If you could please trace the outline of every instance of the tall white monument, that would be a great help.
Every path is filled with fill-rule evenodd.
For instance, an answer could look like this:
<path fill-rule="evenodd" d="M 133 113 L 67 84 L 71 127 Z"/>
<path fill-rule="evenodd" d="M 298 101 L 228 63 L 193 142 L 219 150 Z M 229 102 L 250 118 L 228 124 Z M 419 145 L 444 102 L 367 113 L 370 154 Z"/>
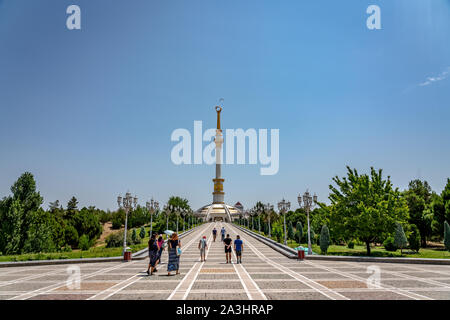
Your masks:
<path fill-rule="evenodd" d="M 224 197 L 223 184 L 225 180 L 223 179 L 221 174 L 222 156 L 223 137 L 220 120 L 220 115 L 223 108 L 217 105 L 215 108 L 217 115 L 217 123 L 215 139 L 215 147 L 216 159 L 214 184 L 213 199 L 213 203 L 205 206 L 196 211 L 196 215 L 206 221 L 222 221 L 229 222 L 239 218 L 240 210 L 232 206 L 225 204 Z"/>

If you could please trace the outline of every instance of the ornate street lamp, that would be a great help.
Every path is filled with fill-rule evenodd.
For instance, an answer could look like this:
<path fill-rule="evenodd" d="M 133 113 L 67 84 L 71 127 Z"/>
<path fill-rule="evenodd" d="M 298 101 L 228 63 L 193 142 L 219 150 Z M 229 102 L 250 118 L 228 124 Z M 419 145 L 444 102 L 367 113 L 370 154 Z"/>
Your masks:
<path fill-rule="evenodd" d="M 150 237 L 153 235 L 152 231 L 153 215 L 155 211 L 159 210 L 159 204 L 158 202 L 153 200 L 153 198 L 149 201 L 151 202 L 146 202 L 146 207 L 148 211 L 149 211 L 151 216 L 150 227 Z"/>
<path fill-rule="evenodd" d="M 312 208 L 314 208 L 317 203 L 317 195 L 311 196 L 308 190 L 304 193 L 303 198 L 303 207 L 305 210 L 307 214 L 308 234 L 308 255 L 311 255 L 312 253 L 311 241 L 310 236 L 310 223 L 309 214 Z M 299 193 L 298 198 L 298 202 L 301 209 L 302 207 L 302 197 Z"/>
<path fill-rule="evenodd" d="M 261 215 L 263 211 L 261 207 L 260 209 L 259 205 L 257 209 L 256 208 L 258 220 L 258 232 L 261 233 Z"/>
<path fill-rule="evenodd" d="M 254 217 L 256 213 L 254 209 L 250 209 L 249 212 L 251 219 L 251 228 L 249 229 L 254 230 Z"/>
<path fill-rule="evenodd" d="M 123 253 L 124 255 L 126 249 L 127 243 L 127 226 L 128 214 L 131 209 L 135 209 L 137 205 L 138 198 L 136 196 L 134 197 L 131 196 L 131 193 L 127 192 L 125 196 L 125 197 L 118 196 L 117 201 L 120 210 L 122 208 L 124 209 L 126 213 L 125 224 L 124 234 L 123 249 Z"/>
<path fill-rule="evenodd" d="M 268 203 L 264 205 L 264 210 L 267 212 L 268 216 L 268 225 L 269 231 L 268 235 L 270 239 L 271 235 L 271 214 L 273 210 L 274 206 L 269 203 Z"/>
<path fill-rule="evenodd" d="M 169 230 L 169 217 L 172 212 L 174 212 L 174 208 L 175 209 L 173 205 L 167 205 L 164 207 L 164 211 L 166 214 L 166 230 Z"/>
<path fill-rule="evenodd" d="M 180 213 L 183 218 L 183 232 L 185 232 L 185 216 L 187 215 L 188 211 L 187 209 L 183 208 Z"/>
<path fill-rule="evenodd" d="M 286 220 L 285 216 L 286 212 L 290 209 L 290 202 L 286 202 L 283 197 L 283 199 L 278 204 L 278 208 L 281 213 L 283 214 L 284 222 L 284 245 L 287 245 L 287 239 L 286 224 Z"/>

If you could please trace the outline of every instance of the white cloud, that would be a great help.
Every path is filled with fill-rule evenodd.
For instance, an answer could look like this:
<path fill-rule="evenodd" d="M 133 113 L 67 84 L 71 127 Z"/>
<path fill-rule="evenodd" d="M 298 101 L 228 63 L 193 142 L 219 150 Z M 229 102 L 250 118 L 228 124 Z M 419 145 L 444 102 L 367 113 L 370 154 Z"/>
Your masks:
<path fill-rule="evenodd" d="M 429 77 L 424 82 L 419 84 L 419 86 L 427 86 L 435 82 L 441 81 L 446 79 L 450 74 L 450 67 L 447 67 L 447 69 L 438 75 L 437 76 Z"/>

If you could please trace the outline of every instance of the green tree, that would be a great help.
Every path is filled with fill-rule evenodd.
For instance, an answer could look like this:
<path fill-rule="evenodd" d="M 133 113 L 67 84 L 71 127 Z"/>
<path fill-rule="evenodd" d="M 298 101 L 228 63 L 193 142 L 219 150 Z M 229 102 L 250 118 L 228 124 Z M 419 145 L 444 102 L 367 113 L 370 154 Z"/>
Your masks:
<path fill-rule="evenodd" d="M 414 224 L 410 226 L 411 230 L 410 236 L 409 236 L 408 240 L 410 249 L 415 250 L 413 251 L 419 252 L 421 243 L 420 232 L 416 225 L 415 226 Z"/>
<path fill-rule="evenodd" d="M 296 239 L 298 239 L 298 243 L 300 244 L 302 240 L 303 236 L 303 229 L 302 224 L 299 220 L 299 222 L 297 222 L 296 229 Z"/>
<path fill-rule="evenodd" d="M 432 201 L 431 210 L 433 214 L 433 218 L 432 227 L 433 233 L 437 238 L 442 239 L 442 235 L 444 234 L 444 221 L 450 221 L 450 179 L 447 179 L 447 183 L 440 195 L 433 193 L 432 197 Z"/>
<path fill-rule="evenodd" d="M 34 220 L 34 214 L 39 210 L 43 200 L 36 188 L 36 183 L 32 174 L 25 171 L 11 187 L 12 196 L 7 197 L 2 200 L 0 204 L 0 251 L 10 253 L 21 253 L 28 238 L 30 226 Z"/>
<path fill-rule="evenodd" d="M 394 244 L 396 247 L 401 249 L 401 255 L 402 253 L 402 249 L 406 247 L 407 245 L 407 239 L 403 228 L 401 224 L 400 223 L 396 223 L 395 233 L 394 238 Z"/>
<path fill-rule="evenodd" d="M 328 227 L 325 225 L 324 225 L 321 230 L 320 239 L 320 244 L 321 252 L 322 254 L 326 254 L 329 246 L 330 244 L 330 235 Z"/>
<path fill-rule="evenodd" d="M 58 250 L 65 246 L 66 242 L 65 235 L 65 222 L 59 212 L 60 209 L 55 209 L 57 210 L 53 212 L 58 212 L 57 214 L 50 212 L 49 213 L 49 219 L 48 223 L 51 227 L 50 228 L 52 232 L 52 237 L 55 248 Z"/>
<path fill-rule="evenodd" d="M 370 244 L 377 240 L 385 238 L 394 231 L 396 221 L 402 223 L 406 223 L 408 219 L 408 207 L 405 200 L 401 195 L 397 188 L 394 190 L 389 175 L 387 180 L 383 179 L 381 169 L 377 171 L 372 167 L 370 175 L 365 174 L 359 175 L 356 169 L 352 169 L 347 166 L 347 176 L 342 179 L 336 176 L 332 179 L 338 186 L 329 185 L 331 192 L 329 196 L 331 203 L 329 210 L 330 225 L 334 232 L 338 233 L 342 239 L 349 239 L 356 238 L 365 243 L 368 255 L 371 255 Z"/>
<path fill-rule="evenodd" d="M 65 218 L 69 220 L 73 219 L 78 210 L 78 200 L 73 196 L 69 201 L 67 205 L 67 209 L 65 214 Z"/>
<path fill-rule="evenodd" d="M 65 243 L 69 245 L 73 248 L 75 248 L 78 246 L 79 240 L 79 236 L 78 232 L 72 224 L 67 224 L 64 231 Z"/>
<path fill-rule="evenodd" d="M 28 253 L 39 252 L 51 252 L 55 250 L 55 246 L 53 242 L 52 231 L 52 225 L 48 223 L 51 220 L 50 213 L 43 210 L 44 209 L 40 209 L 36 211 L 32 211 L 29 217 L 30 220 L 27 232 L 27 237 L 25 241 L 23 251 Z"/>
<path fill-rule="evenodd" d="M 58 209 L 60 208 L 60 204 L 59 200 L 55 200 L 57 201 L 51 202 L 49 204 L 49 209 L 52 213 L 53 212 Z"/>
<path fill-rule="evenodd" d="M 288 226 L 287 235 L 288 239 L 293 240 L 295 236 L 293 227 L 292 222 L 289 221 Z"/>
<path fill-rule="evenodd" d="M 85 251 L 90 249 L 89 248 L 91 247 L 91 242 L 88 236 L 84 234 L 79 238 L 79 241 L 78 246 L 81 250 Z"/>
<path fill-rule="evenodd" d="M 179 222 L 179 229 L 182 228 L 181 212 L 187 212 L 192 211 L 192 210 L 187 199 L 182 198 L 178 196 L 171 196 L 168 201 L 167 204 L 166 208 L 170 207 L 172 211 L 170 213 L 168 218 L 169 220 L 169 229 L 174 230 L 176 230 L 176 225 L 177 219 Z M 167 214 L 168 214 L 167 210 L 163 210 L 164 216 L 167 220 Z"/>
<path fill-rule="evenodd" d="M 14 200 L 11 198 L 7 198 L 0 202 L 0 252 L 3 252 L 5 254 L 13 254 L 21 252 L 22 238 L 23 238 L 22 231 L 23 218 L 24 214 L 23 209 L 19 200 Z"/>
<path fill-rule="evenodd" d="M 138 235 L 136 229 L 132 229 L 132 239 L 133 243 L 136 243 L 137 241 Z"/>
<path fill-rule="evenodd" d="M 269 231 L 269 224 L 265 222 L 264 223 L 264 231 L 265 235 L 268 235 Z"/>
<path fill-rule="evenodd" d="M 419 230 L 422 244 L 422 247 L 426 247 L 426 240 L 432 235 L 432 227 L 433 215 L 430 209 L 432 198 L 431 188 L 426 181 L 422 181 L 417 179 L 410 182 L 408 188 L 404 193 L 404 196 L 407 202 L 409 210 L 409 223 L 417 226 Z"/>
<path fill-rule="evenodd" d="M 36 182 L 33 175 L 29 172 L 25 172 L 25 173 L 21 175 L 11 188 L 11 191 L 13 195 L 13 200 L 19 201 L 22 207 L 23 211 L 23 217 L 21 230 L 22 234 L 20 248 L 23 248 L 28 236 L 28 231 L 30 227 L 30 224 L 33 220 L 33 216 L 36 211 L 40 208 L 43 202 L 43 199 L 40 194 L 37 190 L 36 186 Z"/>
<path fill-rule="evenodd" d="M 270 234 L 276 238 L 277 242 L 280 242 L 283 235 L 283 225 L 279 222 L 275 222 L 272 226 L 272 233 Z"/>
<path fill-rule="evenodd" d="M 450 251 L 450 227 L 447 221 L 445 221 L 444 224 L 444 245 L 446 249 L 446 250 Z"/>
<path fill-rule="evenodd" d="M 140 229 L 140 231 L 139 235 L 141 239 L 144 239 L 146 234 L 145 232 L 145 228 L 142 226 Z"/>
<path fill-rule="evenodd" d="M 123 209 L 119 209 L 112 214 L 112 229 L 120 229 L 125 222 L 125 218 L 126 214 L 124 210 Z"/>
<path fill-rule="evenodd" d="M 102 226 L 99 220 L 99 216 L 95 214 L 95 209 L 91 207 L 92 208 L 87 208 L 83 207 L 80 211 L 76 211 L 72 219 L 73 225 L 77 231 L 81 235 L 87 235 L 90 241 L 98 239 L 102 232 Z"/>

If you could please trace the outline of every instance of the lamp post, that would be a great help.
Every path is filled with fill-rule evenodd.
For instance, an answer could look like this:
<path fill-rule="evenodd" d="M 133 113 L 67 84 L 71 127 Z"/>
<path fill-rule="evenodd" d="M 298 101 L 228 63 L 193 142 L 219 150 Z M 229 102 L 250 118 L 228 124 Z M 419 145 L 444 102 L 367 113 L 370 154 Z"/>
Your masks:
<path fill-rule="evenodd" d="M 146 202 L 146 207 L 148 211 L 149 211 L 151 216 L 150 227 L 150 237 L 151 237 L 153 233 L 152 234 L 152 230 L 153 216 L 154 212 L 158 210 L 159 208 L 159 204 L 158 202 L 153 200 L 153 198 L 149 201 L 151 202 Z"/>
<path fill-rule="evenodd" d="M 179 216 L 180 212 L 179 210 L 181 209 L 179 209 L 175 211 L 176 217 L 176 231 L 177 235 L 179 233 L 178 230 L 179 222 L 178 224 L 179 220 Z"/>
<path fill-rule="evenodd" d="M 183 232 L 185 232 L 185 216 L 187 215 L 188 211 L 187 209 L 182 209 L 181 212 L 182 218 L 183 216 Z"/>
<path fill-rule="evenodd" d="M 261 233 L 261 216 L 262 212 L 261 208 L 259 208 L 257 209 L 258 221 L 258 232 Z"/>
<path fill-rule="evenodd" d="M 311 242 L 310 235 L 310 223 L 309 214 L 312 208 L 314 208 L 317 203 L 317 195 L 311 196 L 308 190 L 304 193 L 303 198 L 303 207 L 305 210 L 307 214 L 308 234 L 308 255 L 312 254 Z M 299 193 L 298 198 L 298 202 L 301 209 L 302 207 L 302 197 Z"/>
<path fill-rule="evenodd" d="M 127 242 L 127 226 L 128 214 L 131 209 L 136 209 L 138 199 L 135 195 L 134 199 L 131 195 L 131 193 L 127 192 L 125 196 L 126 197 L 123 197 L 119 195 L 117 199 L 117 204 L 118 202 L 119 209 L 122 208 L 124 209 L 126 213 L 125 224 L 124 233 L 123 250 L 123 254 L 125 253 Z"/>
<path fill-rule="evenodd" d="M 272 205 L 269 203 L 268 203 L 264 205 L 264 209 L 268 214 L 268 223 L 269 231 L 268 235 L 270 239 L 271 236 L 271 213 L 273 209 L 273 205 Z"/>
<path fill-rule="evenodd" d="M 169 230 L 169 218 L 170 214 L 174 211 L 174 209 L 173 205 L 166 205 L 164 208 L 164 210 L 166 214 L 166 230 Z M 168 237 L 167 234 L 166 236 Z"/>
<path fill-rule="evenodd" d="M 285 216 L 286 212 L 290 209 L 290 202 L 286 202 L 283 198 L 278 204 L 278 208 L 281 213 L 283 214 L 284 222 L 284 245 L 287 245 L 287 241 L 286 224 L 286 220 Z"/>
<path fill-rule="evenodd" d="M 249 229 L 254 230 L 254 219 L 255 211 L 254 209 L 250 209 L 249 213 L 251 217 L 251 228 Z"/>

